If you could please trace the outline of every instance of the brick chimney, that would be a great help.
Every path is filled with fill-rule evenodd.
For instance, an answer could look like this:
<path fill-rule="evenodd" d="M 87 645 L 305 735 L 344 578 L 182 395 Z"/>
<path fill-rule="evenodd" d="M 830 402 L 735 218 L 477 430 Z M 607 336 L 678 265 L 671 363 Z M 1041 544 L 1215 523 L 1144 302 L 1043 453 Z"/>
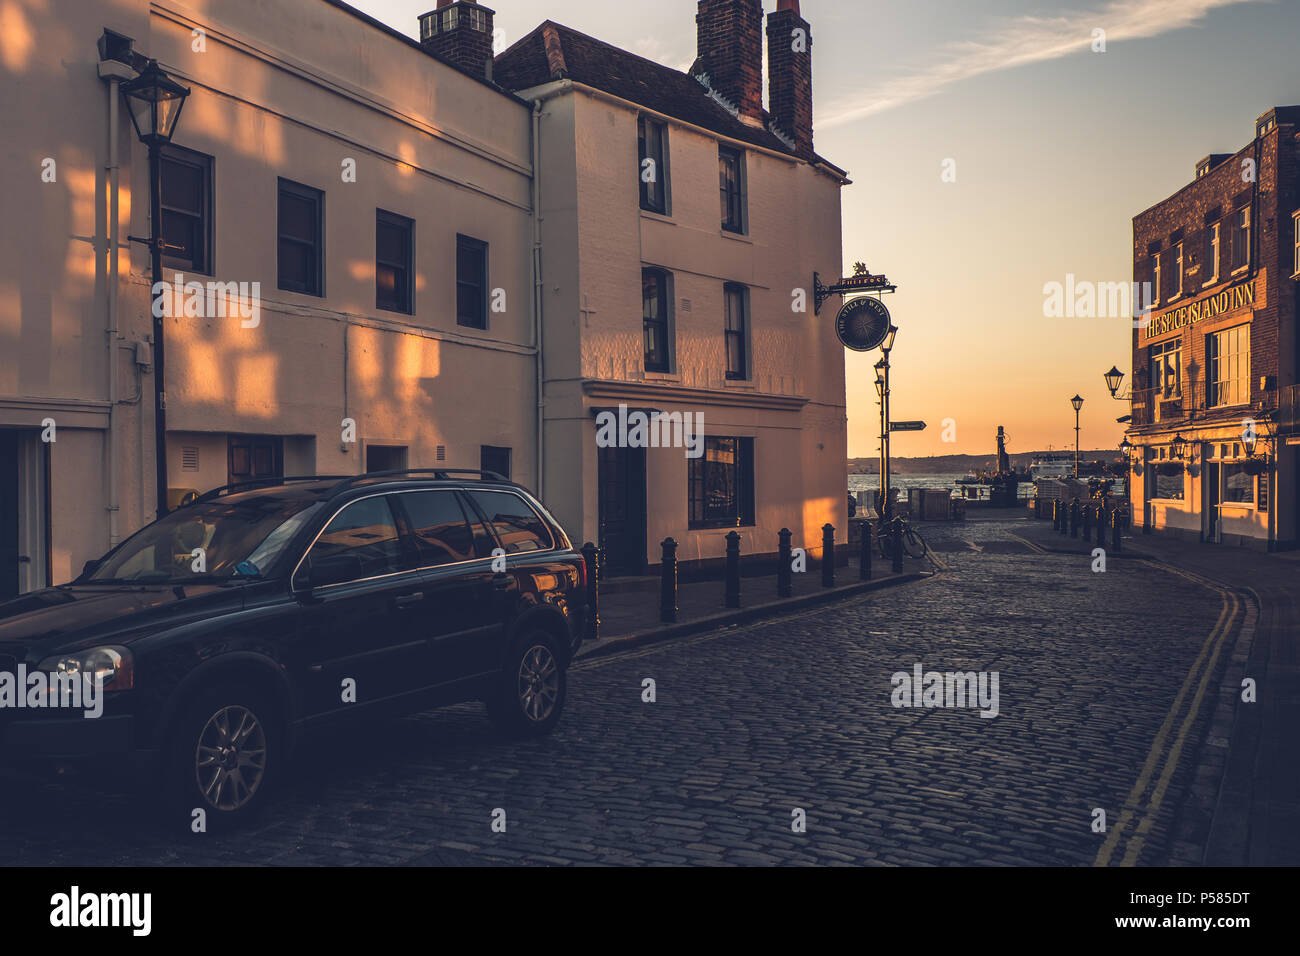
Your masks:
<path fill-rule="evenodd" d="M 492 80 L 494 11 L 472 0 L 438 0 L 436 9 L 419 17 L 421 45 L 429 52 L 460 67 L 470 73 L 488 80 Z"/>
<path fill-rule="evenodd" d="M 798 156 L 811 160 L 813 156 L 813 128 L 811 38 L 810 24 L 800 16 L 799 0 L 779 0 L 778 9 L 767 17 L 770 121 L 784 133 L 794 139 Z"/>
<path fill-rule="evenodd" d="M 697 60 L 691 71 L 692 75 L 708 74 L 711 88 L 738 108 L 742 118 L 761 126 L 763 119 L 762 86 L 762 0 L 699 0 L 697 18 Z"/>

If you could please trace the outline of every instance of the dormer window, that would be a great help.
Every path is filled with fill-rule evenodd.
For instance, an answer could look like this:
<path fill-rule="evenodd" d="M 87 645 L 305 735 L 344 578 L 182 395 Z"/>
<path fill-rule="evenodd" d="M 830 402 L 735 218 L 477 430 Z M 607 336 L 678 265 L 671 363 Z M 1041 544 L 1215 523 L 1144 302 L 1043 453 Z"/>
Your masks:
<path fill-rule="evenodd" d="M 482 9 L 471 7 L 466 11 L 468 12 L 470 28 L 479 32 L 487 32 L 487 13 Z"/>
<path fill-rule="evenodd" d="M 453 6 L 445 10 L 442 15 L 442 28 L 444 32 L 454 31 L 458 25 L 458 16 L 459 12 L 458 8 Z"/>

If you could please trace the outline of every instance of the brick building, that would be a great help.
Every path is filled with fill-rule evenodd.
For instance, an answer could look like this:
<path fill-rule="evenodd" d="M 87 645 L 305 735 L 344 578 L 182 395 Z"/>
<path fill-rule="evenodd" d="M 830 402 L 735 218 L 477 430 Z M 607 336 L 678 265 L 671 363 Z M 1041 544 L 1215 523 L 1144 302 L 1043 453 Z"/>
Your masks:
<path fill-rule="evenodd" d="M 1295 548 L 1300 494 L 1297 484 L 1296 402 L 1300 349 L 1296 334 L 1296 295 L 1300 266 L 1300 106 L 1272 108 L 1257 119 L 1253 141 L 1234 154 L 1211 154 L 1196 164 L 1194 181 L 1133 219 L 1134 282 L 1148 284 L 1150 311 L 1134 323 L 1132 417 L 1127 436 L 1135 463 L 1131 492 L 1135 525 L 1204 541 L 1272 549 Z"/>

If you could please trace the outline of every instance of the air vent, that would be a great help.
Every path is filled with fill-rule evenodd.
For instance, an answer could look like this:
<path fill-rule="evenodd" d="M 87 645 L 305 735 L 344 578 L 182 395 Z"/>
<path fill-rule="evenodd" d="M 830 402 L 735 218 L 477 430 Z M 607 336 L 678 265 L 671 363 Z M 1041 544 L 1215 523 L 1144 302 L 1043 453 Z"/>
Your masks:
<path fill-rule="evenodd" d="M 436 460 L 441 462 L 446 460 L 446 449 L 444 445 L 436 445 Z"/>
<path fill-rule="evenodd" d="M 195 446 L 186 446 L 182 448 L 181 456 L 182 462 L 182 471 L 187 472 L 198 472 L 200 468 L 199 463 L 199 449 Z"/>

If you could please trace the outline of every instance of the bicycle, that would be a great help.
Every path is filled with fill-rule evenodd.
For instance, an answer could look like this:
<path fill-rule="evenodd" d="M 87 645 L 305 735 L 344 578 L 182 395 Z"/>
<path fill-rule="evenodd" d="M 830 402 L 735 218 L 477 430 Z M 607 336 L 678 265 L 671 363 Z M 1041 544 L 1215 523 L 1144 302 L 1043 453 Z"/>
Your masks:
<path fill-rule="evenodd" d="M 919 560 L 925 557 L 928 551 L 928 547 L 920 533 L 913 528 L 906 520 L 899 518 L 902 530 L 901 534 L 904 553 L 910 557 Z M 881 533 L 881 528 L 878 524 L 876 531 L 877 545 L 883 559 L 891 559 L 892 533 L 886 528 L 885 533 Z"/>

